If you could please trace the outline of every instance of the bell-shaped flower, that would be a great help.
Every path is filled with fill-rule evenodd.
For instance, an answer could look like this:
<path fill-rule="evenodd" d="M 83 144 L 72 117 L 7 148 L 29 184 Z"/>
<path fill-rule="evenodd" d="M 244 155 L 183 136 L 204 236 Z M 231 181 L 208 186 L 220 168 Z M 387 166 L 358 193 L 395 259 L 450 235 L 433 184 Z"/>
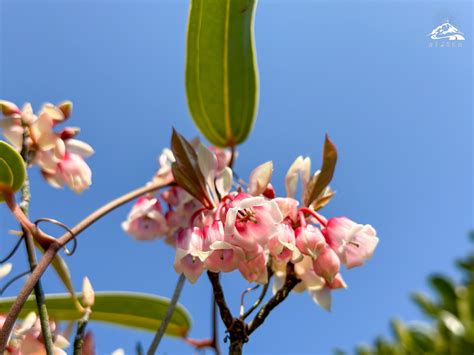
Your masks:
<path fill-rule="evenodd" d="M 341 263 L 339 258 L 332 248 L 327 245 L 323 252 L 313 261 L 313 267 L 316 274 L 322 277 L 329 283 L 333 281 L 335 276 L 339 273 Z"/>
<path fill-rule="evenodd" d="M 278 232 L 278 225 L 282 220 L 282 216 L 277 204 L 273 200 L 269 200 L 263 197 L 254 197 L 245 193 L 238 193 L 231 202 L 225 216 L 225 232 L 227 241 L 242 248 L 246 254 L 256 253 L 259 247 L 264 247 L 268 242 L 269 238 Z"/>
<path fill-rule="evenodd" d="M 273 169 L 273 162 L 269 161 L 261 165 L 254 169 L 250 175 L 249 183 L 248 187 L 248 191 L 251 195 L 256 196 L 263 194 L 269 184 L 271 180 Z"/>
<path fill-rule="evenodd" d="M 373 254 L 379 240 L 374 229 L 371 225 L 364 225 L 358 224 L 345 217 L 339 217 L 337 218 L 331 218 L 328 222 L 325 232 L 328 243 L 336 252 L 339 256 L 343 264 L 349 269 L 353 267 L 359 266 L 364 264 L 365 260 L 369 259 Z"/>
<path fill-rule="evenodd" d="M 195 227 L 187 228 L 180 231 L 176 239 L 176 253 L 174 265 L 175 272 L 183 273 L 191 283 L 195 283 L 204 270 L 204 263 L 210 253 L 204 250 L 204 236 L 200 228 Z"/>
<path fill-rule="evenodd" d="M 295 244 L 295 233 L 291 225 L 288 223 L 282 222 L 284 223 L 279 224 L 279 231 L 271 237 L 268 242 L 268 248 L 273 258 L 278 262 L 286 263 L 292 259 L 297 259 L 300 253 Z"/>
<path fill-rule="evenodd" d="M 298 227 L 295 232 L 296 240 L 296 245 L 301 253 L 315 259 L 323 252 L 326 246 L 326 242 L 323 235 L 320 230 L 316 227 L 310 224 Z"/>
<path fill-rule="evenodd" d="M 31 124 L 30 129 L 30 135 L 38 150 L 45 151 L 55 148 L 61 138 L 55 133 L 53 129 L 56 123 L 60 122 L 64 120 L 64 116 L 61 110 L 55 106 L 51 105 L 45 105 L 39 115 L 37 119 Z"/>
<path fill-rule="evenodd" d="M 62 186 L 67 185 L 72 190 L 77 193 L 80 193 L 91 185 L 92 181 L 92 171 L 84 160 L 80 155 L 72 153 L 66 153 L 63 157 L 57 164 L 57 169 L 55 177 L 57 183 Z"/>
<path fill-rule="evenodd" d="M 316 303 L 326 310 L 331 311 L 332 302 L 332 298 L 331 291 L 335 289 L 347 288 L 347 286 L 341 275 L 337 274 L 331 283 L 326 283 L 323 288 L 308 290 L 314 302 Z"/>
<path fill-rule="evenodd" d="M 143 196 L 137 200 L 129 214 L 127 220 L 122 223 L 122 227 L 126 233 L 130 235 L 137 240 L 153 240 L 167 233 L 168 226 L 165 218 L 162 213 L 162 208 L 159 200 L 151 196 Z"/>
<path fill-rule="evenodd" d="M 205 250 L 209 250 L 210 254 L 206 260 L 205 265 L 207 269 L 213 272 L 229 272 L 238 268 L 241 261 L 244 260 L 244 253 L 240 247 L 231 244 L 225 241 L 224 228 L 221 221 L 214 221 L 211 225 L 204 228 L 205 244 Z"/>
<path fill-rule="evenodd" d="M 264 250 L 261 246 L 258 246 L 257 252 L 249 259 L 240 262 L 239 269 L 243 277 L 249 282 L 255 282 L 261 284 L 267 284 L 268 280 L 267 262 L 268 258 Z"/>

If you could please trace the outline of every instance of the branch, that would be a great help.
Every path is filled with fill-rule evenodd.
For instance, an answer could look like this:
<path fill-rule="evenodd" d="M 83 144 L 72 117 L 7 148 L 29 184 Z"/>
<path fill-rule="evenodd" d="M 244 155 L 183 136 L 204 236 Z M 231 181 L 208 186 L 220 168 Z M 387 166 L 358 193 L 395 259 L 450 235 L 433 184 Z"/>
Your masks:
<path fill-rule="evenodd" d="M 287 268 L 287 273 L 285 282 L 283 286 L 260 310 L 255 317 L 249 324 L 247 328 L 247 334 L 249 335 L 255 331 L 265 320 L 272 310 L 285 300 L 291 291 L 300 281 L 297 277 L 294 271 L 294 266 L 292 263 L 288 263 Z"/>
<path fill-rule="evenodd" d="M 263 288 L 259 297 L 253 305 L 243 314 L 241 318 L 244 320 L 256 309 L 257 309 L 265 297 L 268 290 L 270 284 L 271 278 L 273 275 L 273 270 L 270 263 L 267 266 L 268 277 L 268 281 L 263 287 Z"/>
<path fill-rule="evenodd" d="M 147 355 L 153 355 L 156 351 L 170 321 L 181 293 L 183 287 L 186 279 L 184 274 L 180 274 L 174 293 L 171 300 L 164 318 L 161 322 L 160 326 L 157 331 L 148 351 L 147 350 Z"/>
<path fill-rule="evenodd" d="M 172 185 L 173 184 L 164 184 L 160 182 L 154 182 L 138 189 L 132 191 L 106 204 L 88 216 L 71 229 L 72 235 L 68 232 L 58 239 L 50 243 L 38 264 L 24 285 L 6 317 L 5 322 L 0 331 L 0 353 L 4 352 L 10 334 L 16 320 L 22 308 L 32 291 L 35 285 L 52 261 L 61 248 L 80 233 L 99 219 L 106 215 L 120 206 L 144 194 Z"/>
<path fill-rule="evenodd" d="M 207 273 L 213 289 L 215 301 L 219 309 L 221 317 L 225 325 L 227 330 L 230 330 L 233 324 L 234 319 L 231 312 L 226 303 L 222 287 L 219 278 L 219 274 L 209 271 Z"/>

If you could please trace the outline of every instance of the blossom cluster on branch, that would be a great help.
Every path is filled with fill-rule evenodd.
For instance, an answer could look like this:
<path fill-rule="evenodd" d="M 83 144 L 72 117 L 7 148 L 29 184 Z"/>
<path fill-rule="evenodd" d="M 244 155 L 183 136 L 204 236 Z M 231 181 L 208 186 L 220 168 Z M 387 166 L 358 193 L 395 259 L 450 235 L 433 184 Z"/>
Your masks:
<path fill-rule="evenodd" d="M 29 153 L 28 160 L 32 164 L 37 165 L 46 181 L 53 187 L 60 188 L 66 185 L 78 194 L 90 186 L 92 181 L 92 173 L 84 158 L 91 156 L 94 152 L 91 146 L 86 143 L 75 138 L 81 129 L 74 127 L 66 127 L 58 132 L 53 131 L 57 125 L 65 122 L 72 115 L 72 103 L 68 101 L 55 105 L 48 103 L 43 105 L 37 115 L 33 112 L 31 104 L 27 102 L 21 109 L 12 102 L 0 100 L 0 110 L 3 116 L 0 120 L 0 126 L 6 139 L 20 152 L 25 144 Z"/>
<path fill-rule="evenodd" d="M 229 272 L 238 270 L 247 281 L 262 284 L 268 283 L 268 267 L 272 268 L 274 277 L 273 287 L 274 293 L 284 284 L 287 263 L 293 263 L 296 275 L 301 281 L 294 290 L 298 292 L 308 290 L 314 301 L 329 311 L 331 305 L 331 290 L 347 287 L 340 273 L 342 264 L 348 269 L 361 265 L 372 256 L 378 242 L 375 230 L 369 225 L 358 224 L 345 217 L 326 218 L 317 211 L 327 204 L 335 193 L 329 187 L 321 185 L 329 169 L 323 164 L 322 169 L 311 176 L 311 162 L 309 158 L 298 157 L 289 169 L 285 178 L 286 196 L 278 197 L 271 183 L 273 165 L 270 161 L 255 168 L 250 175 L 248 184 L 237 178 L 230 165 L 232 159 L 230 151 L 212 147 L 208 149 L 198 141 L 188 142 L 175 133 L 172 150 L 165 149 L 160 158 L 160 168 L 154 178 L 171 185 L 168 189 L 154 195 L 143 196 L 137 200 L 122 227 L 125 231 L 138 240 L 151 240 L 162 237 L 176 249 L 174 268 L 179 273 L 183 273 L 193 284 L 206 269 L 212 272 Z M 301 202 L 294 198 L 301 180 Z M 335 148 L 327 138 L 326 145 L 335 153 Z"/>

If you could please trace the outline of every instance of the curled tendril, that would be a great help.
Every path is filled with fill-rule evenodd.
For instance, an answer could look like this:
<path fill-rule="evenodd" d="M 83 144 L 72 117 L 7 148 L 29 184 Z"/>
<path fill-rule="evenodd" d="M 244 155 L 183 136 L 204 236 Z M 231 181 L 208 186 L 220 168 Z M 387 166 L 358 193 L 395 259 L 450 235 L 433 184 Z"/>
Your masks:
<path fill-rule="evenodd" d="M 66 255 L 69 256 L 73 255 L 77 248 L 77 241 L 74 237 L 74 234 L 70 228 L 68 227 L 63 223 L 57 220 L 50 218 L 38 218 L 34 223 L 37 229 L 39 230 L 41 229 L 37 226 L 42 222 L 48 222 L 53 224 L 59 226 L 68 232 L 73 237 L 72 240 L 73 245 L 71 250 L 69 250 L 65 245 L 63 248 Z"/>
<path fill-rule="evenodd" d="M 0 289 L 0 296 L 2 296 L 5 291 L 16 281 L 29 274 L 30 274 L 30 270 L 28 270 L 17 275 L 11 279 L 1 288 Z"/>
<path fill-rule="evenodd" d="M 243 317 L 244 315 L 244 301 L 246 294 L 250 292 L 255 290 L 261 286 L 257 284 L 258 285 L 248 288 L 242 292 L 241 297 L 240 312 L 240 316 Z"/>
<path fill-rule="evenodd" d="M 21 236 L 17 241 L 13 248 L 12 249 L 6 257 L 0 260 L 0 264 L 2 264 L 6 262 L 11 258 L 12 258 L 18 249 L 23 239 L 23 236 Z"/>

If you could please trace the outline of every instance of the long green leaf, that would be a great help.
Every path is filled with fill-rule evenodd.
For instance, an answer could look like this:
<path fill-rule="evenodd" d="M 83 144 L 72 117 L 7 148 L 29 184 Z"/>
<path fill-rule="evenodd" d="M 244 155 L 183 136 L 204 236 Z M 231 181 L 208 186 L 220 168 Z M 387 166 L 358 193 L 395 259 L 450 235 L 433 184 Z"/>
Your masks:
<path fill-rule="evenodd" d="M 252 129 L 258 105 L 258 76 L 254 45 L 253 26 L 256 0 L 192 0 L 188 22 L 186 68 L 186 90 L 189 109 L 195 123 L 205 137 L 214 145 L 223 147 L 236 145 L 244 141 Z"/>
<path fill-rule="evenodd" d="M 126 292 L 95 292 L 95 303 L 92 309 L 91 321 L 110 323 L 115 325 L 156 332 L 168 308 L 169 300 L 165 298 L 147 294 Z M 76 320 L 80 318 L 81 314 L 76 308 L 69 294 L 55 294 L 46 296 L 46 304 L 50 317 L 55 320 L 60 321 Z M 174 311 L 166 332 L 167 335 L 179 337 L 185 337 L 189 331 L 191 324 L 190 316 L 183 306 L 177 305 Z M 34 297 L 30 297 L 25 304 L 20 314 L 20 318 L 24 318 L 29 312 L 36 311 L 37 306 Z M 6 313 L 16 298 L 6 298 L 0 300 L 0 314 Z"/>

